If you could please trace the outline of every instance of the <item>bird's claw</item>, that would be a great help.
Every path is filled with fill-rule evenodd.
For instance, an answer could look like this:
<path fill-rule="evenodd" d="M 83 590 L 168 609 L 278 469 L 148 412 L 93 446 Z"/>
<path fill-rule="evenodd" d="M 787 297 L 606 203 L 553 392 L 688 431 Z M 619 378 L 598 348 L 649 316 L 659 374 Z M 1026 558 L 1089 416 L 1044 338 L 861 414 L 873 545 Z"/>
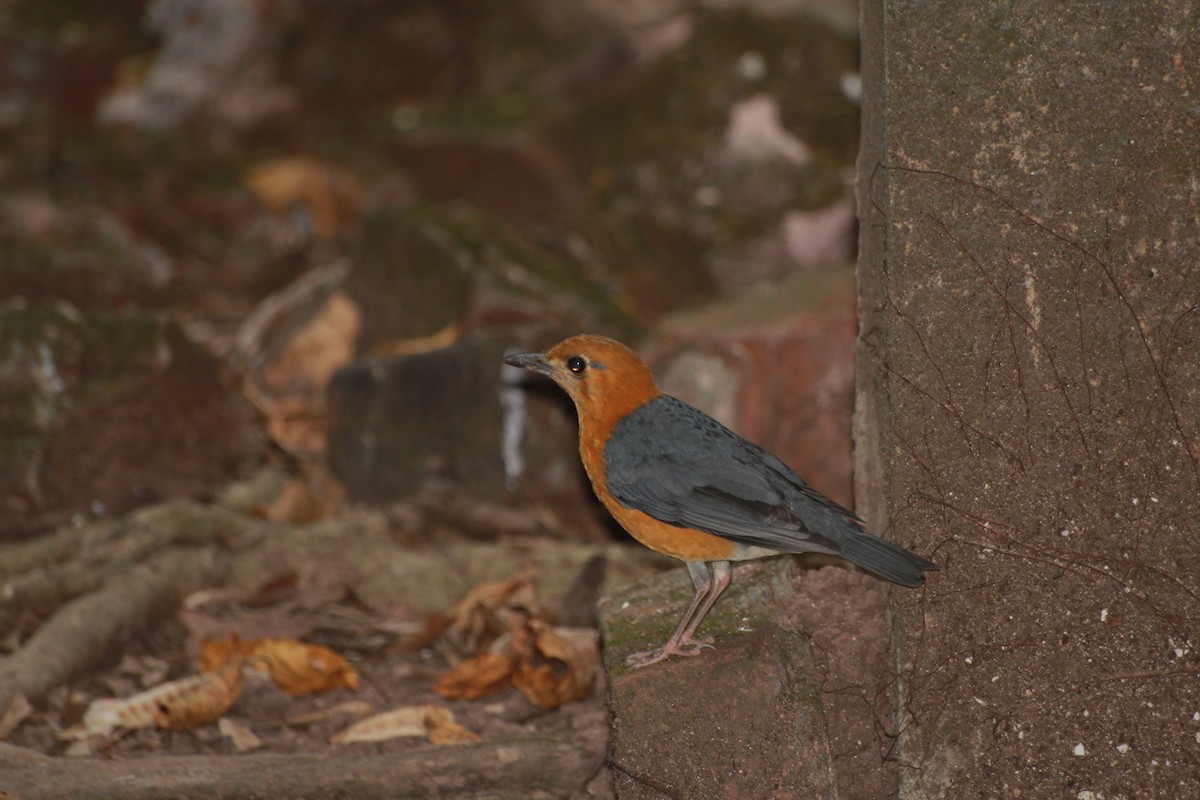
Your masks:
<path fill-rule="evenodd" d="M 640 668 L 664 660 L 673 655 L 688 657 L 698 656 L 706 649 L 716 650 L 712 637 L 686 638 L 676 642 L 669 642 L 661 647 L 653 650 L 637 652 L 630 655 L 625 659 L 626 665 L 632 668 Z"/>

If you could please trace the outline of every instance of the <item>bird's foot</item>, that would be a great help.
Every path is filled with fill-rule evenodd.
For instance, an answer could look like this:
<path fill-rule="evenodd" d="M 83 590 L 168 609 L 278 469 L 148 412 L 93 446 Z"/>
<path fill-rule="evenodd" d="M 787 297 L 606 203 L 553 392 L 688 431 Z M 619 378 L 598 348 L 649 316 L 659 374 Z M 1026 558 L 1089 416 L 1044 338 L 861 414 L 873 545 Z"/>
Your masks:
<path fill-rule="evenodd" d="M 664 660 L 673 655 L 688 657 L 698 656 L 706 649 L 716 650 L 711 636 L 693 638 L 689 637 L 675 642 L 669 641 L 661 647 L 652 650 L 637 652 L 626 657 L 625 664 L 632 668 L 640 668 Z"/>

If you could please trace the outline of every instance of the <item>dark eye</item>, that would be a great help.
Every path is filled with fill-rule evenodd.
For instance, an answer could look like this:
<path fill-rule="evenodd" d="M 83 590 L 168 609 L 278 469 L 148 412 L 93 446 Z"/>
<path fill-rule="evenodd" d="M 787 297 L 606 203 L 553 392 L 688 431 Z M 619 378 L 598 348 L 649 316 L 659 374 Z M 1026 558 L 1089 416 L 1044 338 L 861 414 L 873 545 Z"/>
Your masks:
<path fill-rule="evenodd" d="M 584 372 L 587 367 L 587 362 L 582 356 L 571 356 L 565 362 L 567 369 L 576 374 L 580 374 Z"/>

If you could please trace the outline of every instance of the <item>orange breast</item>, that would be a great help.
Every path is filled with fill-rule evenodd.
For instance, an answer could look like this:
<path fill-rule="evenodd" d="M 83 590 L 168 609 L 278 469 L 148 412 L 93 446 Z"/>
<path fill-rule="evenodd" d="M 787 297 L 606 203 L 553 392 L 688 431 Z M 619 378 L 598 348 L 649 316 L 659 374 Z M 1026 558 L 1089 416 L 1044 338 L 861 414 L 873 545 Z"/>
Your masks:
<path fill-rule="evenodd" d="M 693 529 L 674 526 L 656 519 L 640 511 L 622 506 L 609 492 L 604 481 L 605 467 L 601 442 L 581 430 L 580 451 L 582 460 L 597 496 L 621 526 L 639 542 L 662 554 L 686 561 L 715 561 L 736 558 L 738 549 L 734 542 L 712 534 Z"/>
<path fill-rule="evenodd" d="M 729 560 L 735 557 L 736 543 L 715 535 L 689 528 L 682 528 L 662 522 L 640 511 L 623 507 L 614 500 L 610 502 L 601 497 L 609 511 L 623 528 L 632 536 L 646 546 L 660 553 L 685 561 L 708 561 Z"/>

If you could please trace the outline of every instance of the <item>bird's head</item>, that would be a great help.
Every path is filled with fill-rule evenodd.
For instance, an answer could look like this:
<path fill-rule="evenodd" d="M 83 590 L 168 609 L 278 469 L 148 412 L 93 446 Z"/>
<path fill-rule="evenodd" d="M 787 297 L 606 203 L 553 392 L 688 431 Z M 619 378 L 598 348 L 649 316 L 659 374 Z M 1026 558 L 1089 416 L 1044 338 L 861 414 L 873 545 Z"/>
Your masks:
<path fill-rule="evenodd" d="M 615 421 L 660 394 L 649 369 L 632 350 L 617 341 L 601 336 L 583 334 L 566 339 L 543 353 L 514 354 L 503 358 L 508 365 L 530 369 L 548 376 L 567 392 L 576 405 L 582 420 Z"/>

